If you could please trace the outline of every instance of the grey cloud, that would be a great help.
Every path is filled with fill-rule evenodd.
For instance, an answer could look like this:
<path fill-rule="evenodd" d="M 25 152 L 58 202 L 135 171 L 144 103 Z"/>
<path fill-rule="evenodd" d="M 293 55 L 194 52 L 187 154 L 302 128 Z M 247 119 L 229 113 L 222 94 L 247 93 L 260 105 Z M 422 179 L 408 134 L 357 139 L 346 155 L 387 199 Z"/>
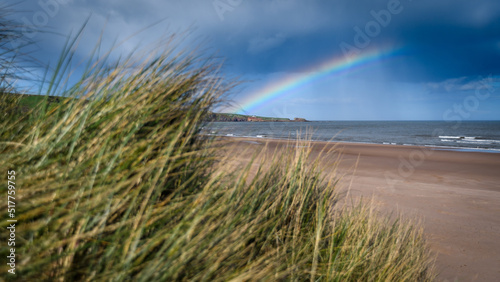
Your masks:
<path fill-rule="evenodd" d="M 213 1 L 152 0 L 148 1 L 126 0 L 121 1 L 75 0 L 63 7 L 51 24 L 57 32 L 64 34 L 77 29 L 92 12 L 92 17 L 85 34 L 85 40 L 81 42 L 83 57 L 94 47 L 107 20 L 107 25 L 104 32 L 105 46 L 109 46 L 115 38 L 122 39 L 153 23 L 163 19 L 161 23 L 148 29 L 128 41 L 119 50 L 125 54 L 139 44 L 147 45 L 159 36 L 173 32 L 191 30 L 191 38 L 209 39 L 210 47 L 237 63 L 233 70 L 240 73 L 267 73 L 287 70 L 292 72 L 295 66 L 327 57 L 344 55 L 338 45 L 344 41 L 352 45 L 355 25 L 361 27 L 374 19 L 370 11 L 378 11 L 387 7 L 389 0 L 339 0 L 335 1 L 319 0 L 304 1 L 298 0 L 244 0 L 226 12 L 222 22 L 213 5 Z M 426 71 L 428 81 L 442 81 L 456 77 L 493 74 L 500 73 L 497 62 L 500 58 L 500 0 L 478 0 L 474 1 L 458 0 L 421 0 L 417 1 L 399 0 L 405 9 L 398 15 L 394 15 L 389 25 L 382 30 L 379 36 L 371 40 L 370 49 L 389 43 L 410 48 L 409 56 L 420 65 L 411 68 L 433 71 Z M 46 41 L 47 49 L 59 49 L 64 39 Z M 34 10 L 39 9 L 34 1 L 25 1 L 24 5 Z M 248 58 L 246 51 L 262 59 Z M 404 67 L 409 62 L 401 62 Z M 219 0 L 226 3 L 231 1 Z M 413 72 L 412 77 L 418 76 Z"/>
<path fill-rule="evenodd" d="M 487 76 L 489 77 L 470 79 L 472 78 L 467 77 L 462 77 L 458 78 L 448 79 L 444 81 L 435 83 L 425 83 L 424 86 L 426 90 L 433 92 L 456 92 L 487 89 L 497 88 L 496 84 L 500 82 L 500 77 Z"/>
<path fill-rule="evenodd" d="M 284 33 L 279 33 L 275 35 L 270 37 L 265 37 L 259 36 L 251 39 L 249 43 L 248 52 L 253 54 L 265 51 L 273 48 L 282 44 L 286 39 L 286 37 Z"/>

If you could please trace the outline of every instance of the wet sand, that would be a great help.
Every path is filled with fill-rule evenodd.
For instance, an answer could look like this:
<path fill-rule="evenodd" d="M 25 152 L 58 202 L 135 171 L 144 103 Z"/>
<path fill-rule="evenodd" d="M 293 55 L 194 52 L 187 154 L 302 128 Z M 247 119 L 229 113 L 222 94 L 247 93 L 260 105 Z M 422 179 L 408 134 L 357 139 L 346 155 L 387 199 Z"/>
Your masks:
<path fill-rule="evenodd" d="M 361 197 L 372 200 L 380 211 L 385 213 L 398 212 L 408 217 L 421 219 L 429 245 L 437 257 L 436 263 L 439 281 L 497 281 L 500 277 L 500 153 L 469 152 L 436 150 L 428 147 L 338 143 L 336 151 L 324 156 L 322 167 L 325 173 L 333 173 L 339 150 L 343 154 L 335 174 L 342 175 L 341 189 L 351 197 L 357 198 Z M 285 146 L 294 146 L 293 142 L 287 145 L 287 141 L 243 138 L 227 138 L 228 143 L 235 146 L 237 152 L 246 152 L 233 154 L 239 162 L 247 162 L 255 150 L 259 150 L 266 145 L 272 150 Z M 335 143 L 319 142 L 312 142 L 312 157 L 317 156 L 324 147 L 331 148 Z"/>

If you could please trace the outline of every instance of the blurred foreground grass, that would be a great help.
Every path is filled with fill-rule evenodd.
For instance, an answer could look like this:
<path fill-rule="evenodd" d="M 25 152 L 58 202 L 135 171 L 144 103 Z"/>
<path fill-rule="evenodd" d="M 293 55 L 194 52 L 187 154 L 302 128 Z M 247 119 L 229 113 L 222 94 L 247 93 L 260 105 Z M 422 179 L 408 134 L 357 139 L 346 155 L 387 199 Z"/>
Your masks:
<path fill-rule="evenodd" d="M 434 278 L 432 263 L 420 229 L 399 220 L 393 221 L 378 217 L 364 204 L 344 210 L 335 209 L 336 200 L 335 183 L 323 178 L 319 162 L 308 161 L 308 148 L 302 147 L 278 152 L 261 167 L 256 177 L 250 178 L 250 166 L 234 169 L 229 155 L 222 157 L 215 152 L 215 142 L 199 134 L 205 116 L 232 86 L 218 72 L 219 66 L 211 60 L 173 52 L 169 49 L 149 59 L 140 61 L 127 60 L 111 67 L 94 67 L 74 86 L 63 93 L 71 98 L 49 105 L 45 98 L 27 113 L 15 113 L 21 100 L 9 94 L 1 95 L 2 118 L 0 122 L 0 165 L 3 176 L 10 170 L 16 170 L 16 275 L 9 274 L 6 263 L 0 264 L 0 272 L 4 279 L 35 281 L 79 280 L 92 281 L 152 281 L 191 280 L 222 281 L 277 280 L 380 281 L 395 280 L 426 281 Z M 0 248 L 4 260 L 9 250 L 5 243 Z M 0 232 L 0 241 L 6 242 L 9 232 Z M 8 197 L 5 182 L 1 186 L 1 196 Z M 7 201 L 0 201 L 0 210 L 7 211 Z M 0 225 L 5 230 L 8 222 L 1 220 Z"/>

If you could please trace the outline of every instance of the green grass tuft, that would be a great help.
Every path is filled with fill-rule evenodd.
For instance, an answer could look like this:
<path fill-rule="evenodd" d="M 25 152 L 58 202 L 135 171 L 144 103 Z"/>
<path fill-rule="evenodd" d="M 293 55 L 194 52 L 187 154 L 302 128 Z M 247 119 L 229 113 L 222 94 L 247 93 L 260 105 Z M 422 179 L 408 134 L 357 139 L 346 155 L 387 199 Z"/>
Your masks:
<path fill-rule="evenodd" d="M 434 274 L 421 230 L 401 221 L 392 222 L 375 216 L 366 205 L 337 210 L 335 183 L 324 180 L 318 162 L 308 161 L 308 151 L 304 148 L 275 153 L 272 160 L 262 164 L 256 177 L 250 177 L 250 167 L 235 169 L 228 160 L 216 156 L 214 143 L 199 134 L 205 117 L 230 87 L 219 75 L 217 65 L 186 55 L 174 56 L 168 51 L 151 60 L 138 62 L 126 61 L 110 69 L 92 69 L 77 85 L 66 92 L 68 98 L 48 107 L 43 101 L 27 115 L 5 115 L 0 128 L 0 166 L 4 175 L 7 169 L 16 169 L 16 248 L 17 268 L 15 277 L 6 275 L 8 266 L 0 264 L 0 271 L 5 279 L 21 278 L 25 280 L 148 281 L 193 280 L 215 281 L 280 280 L 378 281 L 393 280 L 432 280 Z M 8 252 L 4 243 L 0 248 L 3 258 Z M 0 240 L 6 242 L 7 232 L 0 232 Z M 6 201 L 1 201 L 0 210 L 7 210 Z M 5 229 L 7 220 L 1 220 L 0 227 Z M 1 185 L 1 194 L 6 195 L 6 186 Z M 10 101 L 1 99 L 2 107 Z"/>

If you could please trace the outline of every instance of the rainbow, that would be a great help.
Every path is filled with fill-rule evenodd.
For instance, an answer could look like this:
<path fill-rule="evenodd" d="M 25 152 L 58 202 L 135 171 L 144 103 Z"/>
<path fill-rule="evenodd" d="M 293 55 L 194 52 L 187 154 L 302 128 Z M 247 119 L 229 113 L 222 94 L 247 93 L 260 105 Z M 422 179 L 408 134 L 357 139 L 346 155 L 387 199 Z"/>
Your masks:
<path fill-rule="evenodd" d="M 294 90 L 302 86 L 322 78 L 326 76 L 338 74 L 348 70 L 353 70 L 395 55 L 399 49 L 388 49 L 385 51 L 378 50 L 366 52 L 349 58 L 341 57 L 335 57 L 327 61 L 301 72 L 297 75 L 292 75 L 268 85 L 248 95 L 239 103 L 240 107 L 236 113 L 251 114 L 260 107 L 269 103 L 276 99 L 284 96 Z"/>

